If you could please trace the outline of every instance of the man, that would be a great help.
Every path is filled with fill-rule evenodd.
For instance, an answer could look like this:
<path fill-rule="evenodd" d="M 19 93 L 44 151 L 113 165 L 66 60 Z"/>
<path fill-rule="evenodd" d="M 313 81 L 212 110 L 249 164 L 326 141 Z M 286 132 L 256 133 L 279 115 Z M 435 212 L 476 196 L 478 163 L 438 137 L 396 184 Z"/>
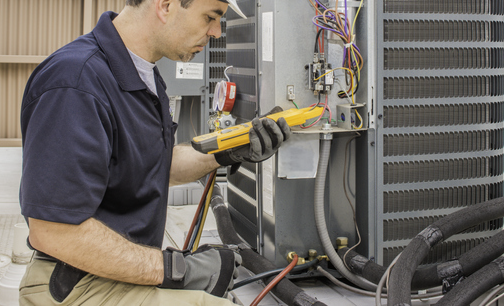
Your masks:
<path fill-rule="evenodd" d="M 127 5 L 119 15 L 109 12 L 103 14 L 94 30 L 57 51 L 37 67 L 28 82 L 23 99 L 21 118 L 23 137 L 23 172 L 20 191 L 22 213 L 28 221 L 30 229 L 29 242 L 36 251 L 34 259 L 28 268 L 20 288 L 20 305 L 159 305 L 231 305 L 229 301 L 221 298 L 231 286 L 241 257 L 228 248 L 204 246 L 193 253 L 161 248 L 166 218 L 168 185 L 191 182 L 217 168 L 245 161 L 258 162 L 270 157 L 291 133 L 283 117 L 276 122 L 269 119 L 254 120 L 249 145 L 213 155 L 202 154 L 187 146 L 173 146 L 176 123 L 172 122 L 164 83 L 153 63 L 164 56 L 173 60 L 188 61 L 208 43 L 210 37 L 218 38 L 221 34 L 220 19 L 229 6 L 243 16 L 234 0 L 127 0 Z"/>

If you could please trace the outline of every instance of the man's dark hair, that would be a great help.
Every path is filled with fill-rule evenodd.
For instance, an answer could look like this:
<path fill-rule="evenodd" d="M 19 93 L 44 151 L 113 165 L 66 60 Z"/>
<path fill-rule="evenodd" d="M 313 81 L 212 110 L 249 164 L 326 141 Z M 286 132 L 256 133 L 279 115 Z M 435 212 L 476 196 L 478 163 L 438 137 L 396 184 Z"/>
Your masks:
<path fill-rule="evenodd" d="M 133 6 L 137 7 L 138 6 L 142 4 L 144 0 L 126 0 L 126 5 Z M 193 0 L 180 0 L 182 8 L 188 8 L 190 4 L 191 4 Z"/>

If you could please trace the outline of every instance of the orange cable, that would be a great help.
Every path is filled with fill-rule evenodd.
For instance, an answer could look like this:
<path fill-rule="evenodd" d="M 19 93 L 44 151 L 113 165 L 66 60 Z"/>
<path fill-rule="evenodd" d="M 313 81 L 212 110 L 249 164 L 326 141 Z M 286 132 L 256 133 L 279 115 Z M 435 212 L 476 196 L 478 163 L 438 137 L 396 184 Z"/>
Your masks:
<path fill-rule="evenodd" d="M 210 186 L 216 174 L 216 170 L 210 174 L 199 204 L 194 216 L 192 223 L 189 230 L 182 250 L 186 250 L 188 246 L 192 236 L 194 229 L 195 226 L 202 208 L 203 208 Z"/>
<path fill-rule="evenodd" d="M 298 256 L 299 255 L 295 254 L 291 263 L 278 275 L 266 286 L 263 290 L 254 300 L 250 305 L 251 306 L 257 306 L 262 299 L 270 292 L 272 288 L 286 276 L 296 265 L 298 261 Z"/>

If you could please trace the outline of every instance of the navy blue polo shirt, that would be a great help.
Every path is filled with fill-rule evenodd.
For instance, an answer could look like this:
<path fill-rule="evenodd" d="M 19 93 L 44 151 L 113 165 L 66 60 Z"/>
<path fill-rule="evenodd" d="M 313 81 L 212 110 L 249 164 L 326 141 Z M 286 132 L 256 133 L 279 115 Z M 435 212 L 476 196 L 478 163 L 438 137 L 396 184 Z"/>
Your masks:
<path fill-rule="evenodd" d="M 171 119 L 166 87 L 158 71 L 154 68 L 158 97 L 150 91 L 139 76 L 127 50 L 112 22 L 117 14 L 107 11 L 101 17 L 97 25 L 91 33 L 82 36 L 55 52 L 36 68 L 27 84 L 22 103 L 21 122 L 23 140 L 23 168 L 20 191 L 20 204 L 24 216 L 48 221 L 71 224 L 79 224 L 91 217 L 98 219 L 117 232 L 137 243 L 161 247 L 165 228 L 169 177 L 176 124 Z"/>

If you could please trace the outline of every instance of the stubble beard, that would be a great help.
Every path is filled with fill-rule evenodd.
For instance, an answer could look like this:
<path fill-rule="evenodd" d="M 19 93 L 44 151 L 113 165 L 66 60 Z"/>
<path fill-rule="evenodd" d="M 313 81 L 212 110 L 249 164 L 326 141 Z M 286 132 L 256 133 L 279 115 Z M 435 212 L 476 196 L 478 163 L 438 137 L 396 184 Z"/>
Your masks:
<path fill-rule="evenodd" d="M 179 54 L 179 59 L 183 62 L 188 62 L 194 59 L 195 55 L 198 53 L 200 53 L 200 51 L 195 51 L 197 52 L 190 53 L 190 52 L 183 54 Z M 206 39 L 199 44 L 197 45 L 202 46 L 206 46 L 208 43 L 210 39 L 211 38 L 207 36 Z"/>
<path fill-rule="evenodd" d="M 198 52 L 199 54 L 199 51 L 194 53 L 190 53 L 180 54 L 179 57 L 180 61 L 184 62 L 188 62 L 194 59 L 195 56 Z"/>

